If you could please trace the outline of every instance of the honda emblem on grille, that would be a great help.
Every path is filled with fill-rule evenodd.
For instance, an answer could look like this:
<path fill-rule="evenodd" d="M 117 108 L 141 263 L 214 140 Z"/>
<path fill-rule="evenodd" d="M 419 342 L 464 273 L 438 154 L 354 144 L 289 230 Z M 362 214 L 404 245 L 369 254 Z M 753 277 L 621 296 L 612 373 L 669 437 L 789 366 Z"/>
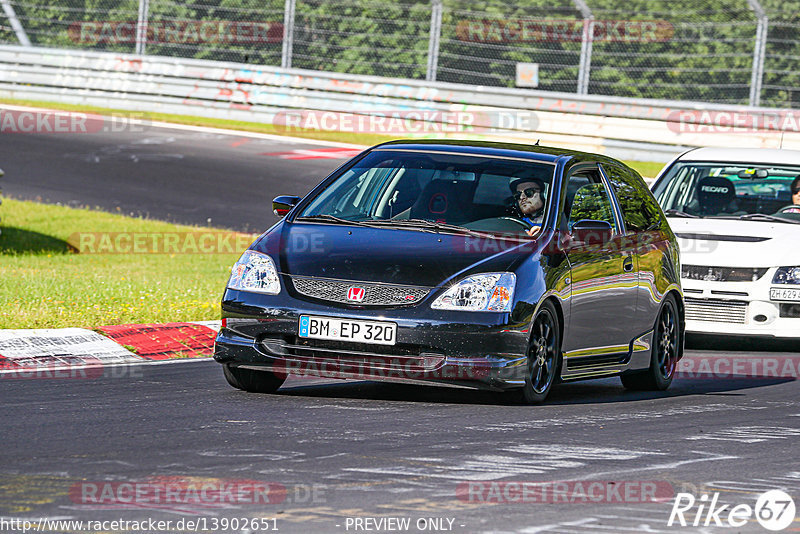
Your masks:
<path fill-rule="evenodd" d="M 365 294 L 365 289 L 361 287 L 349 287 L 347 295 L 347 300 L 359 302 L 363 301 Z"/>

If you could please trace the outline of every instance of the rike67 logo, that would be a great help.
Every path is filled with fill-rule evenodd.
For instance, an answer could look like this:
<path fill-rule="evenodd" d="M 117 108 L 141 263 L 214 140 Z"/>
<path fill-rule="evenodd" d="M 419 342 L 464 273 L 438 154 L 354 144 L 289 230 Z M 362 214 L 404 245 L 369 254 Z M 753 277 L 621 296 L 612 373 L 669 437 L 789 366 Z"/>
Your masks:
<path fill-rule="evenodd" d="M 689 493 L 678 493 L 675 497 L 667 526 L 678 525 L 684 527 L 688 526 L 697 527 L 742 527 L 754 519 L 764 528 L 771 531 L 780 531 L 789 527 L 794 522 L 796 511 L 795 504 L 791 496 L 780 490 L 770 490 L 760 495 L 753 506 L 745 503 L 735 504 L 719 504 L 720 493 L 715 491 L 712 495 L 704 494 L 697 498 Z"/>

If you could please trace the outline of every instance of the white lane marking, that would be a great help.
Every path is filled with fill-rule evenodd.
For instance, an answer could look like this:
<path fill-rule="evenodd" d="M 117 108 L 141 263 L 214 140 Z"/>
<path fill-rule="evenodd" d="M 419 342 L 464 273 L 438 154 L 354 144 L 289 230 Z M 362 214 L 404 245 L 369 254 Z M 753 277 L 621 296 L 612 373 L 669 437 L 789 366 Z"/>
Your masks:
<path fill-rule="evenodd" d="M 135 119 L 127 119 L 129 124 L 147 125 L 159 128 L 209 133 L 231 136 L 254 138 L 293 144 L 306 144 L 322 146 L 362 149 L 366 150 L 367 146 L 347 143 L 327 141 L 253 132 L 201 126 L 179 124 L 159 121 L 151 121 Z M 0 104 L 0 109 L 5 109 L 13 111 L 40 112 L 85 113 L 90 115 L 113 116 L 95 112 L 83 112 L 77 111 L 67 112 L 56 109 L 19 106 Z M 131 110 L 131 114 L 140 113 Z"/>
<path fill-rule="evenodd" d="M 721 411 L 762 410 L 770 409 L 765 406 L 745 406 L 716 403 L 702 406 L 695 406 L 677 407 L 666 410 L 655 410 L 593 416 L 585 415 L 580 415 L 520 422 L 518 421 L 481 426 L 469 426 L 464 428 L 471 430 L 510 432 L 518 432 L 522 430 L 573 425 L 587 426 L 592 425 L 604 425 L 610 422 L 618 422 L 632 420 L 649 420 L 671 416 L 690 415 Z"/>
<path fill-rule="evenodd" d="M 292 460 L 306 455 L 305 453 L 280 451 L 261 451 L 257 452 L 245 451 L 238 452 L 234 451 L 213 451 L 201 451 L 197 453 L 198 456 L 207 457 L 256 458 L 260 458 L 272 461 L 281 461 Z"/>
<path fill-rule="evenodd" d="M 184 358 L 165 360 L 144 360 L 133 362 L 86 365 L 81 365 L 57 367 L 48 367 L 44 370 L 51 370 L 55 371 L 66 370 L 93 369 L 98 368 L 118 368 L 148 366 L 175 364 L 179 363 L 184 364 L 203 362 L 212 362 L 216 363 L 211 357 L 199 357 L 197 358 Z M 20 374 L 20 369 L 0 370 L 0 374 Z M 29 371 L 33 369 L 25 369 L 25 371 Z"/>
<path fill-rule="evenodd" d="M 83 364 L 96 366 L 117 363 L 140 362 L 141 358 L 108 338 L 91 330 L 79 328 L 63 328 L 59 329 L 12 329 L 0 330 L 0 355 L 21 367 L 15 370 L 27 370 L 41 368 L 53 369 L 59 366 L 75 368 Z"/>
<path fill-rule="evenodd" d="M 530 534 L 536 534 L 542 532 L 546 532 L 555 528 L 574 526 L 582 526 L 589 523 L 597 523 L 597 518 L 589 518 L 573 521 L 568 521 L 560 523 L 530 527 L 526 527 L 515 532 L 519 533 Z"/>
<path fill-rule="evenodd" d="M 760 494 L 773 489 L 787 489 L 786 485 L 781 483 L 781 487 L 776 487 L 776 481 L 762 480 L 763 483 L 755 483 L 751 481 L 745 482 L 723 480 L 707 482 L 704 487 L 710 492 L 716 490 L 724 490 L 741 492 L 746 493 L 755 493 Z"/>
<path fill-rule="evenodd" d="M 454 460 L 447 458 L 413 457 L 405 458 L 406 463 L 412 465 L 398 465 L 343 469 L 347 471 L 387 475 L 407 476 L 456 480 L 494 480 L 516 476 L 538 475 L 562 469 L 578 469 L 584 467 L 587 461 L 605 460 L 626 461 L 643 457 L 664 454 L 657 452 L 594 447 L 587 447 L 543 444 L 541 445 L 519 445 L 498 449 L 498 452 L 511 454 L 472 454 L 463 459 Z"/>
<path fill-rule="evenodd" d="M 577 480 L 585 480 L 591 478 L 596 478 L 624 473 L 642 471 L 668 469 L 674 469 L 689 464 L 709 461 L 732 460 L 738 459 L 738 456 L 720 455 L 703 451 L 687 451 L 689 452 L 704 455 L 712 455 L 705 458 L 690 459 L 660 464 L 655 464 L 642 467 L 635 467 L 594 473 L 574 478 Z"/>
<path fill-rule="evenodd" d="M 732 441 L 749 444 L 762 442 L 775 439 L 785 439 L 796 436 L 800 436 L 800 429 L 787 427 L 767 426 L 743 426 L 741 427 L 722 430 L 686 437 L 685 440 L 701 440 Z"/>
<path fill-rule="evenodd" d="M 311 405 L 304 407 L 310 409 L 339 409 L 346 410 L 369 411 L 385 411 L 385 408 L 381 407 L 369 407 L 357 406 L 335 405 L 325 404 L 323 405 Z"/>
<path fill-rule="evenodd" d="M 626 460 L 635 459 L 645 455 L 662 455 L 666 453 L 647 451 L 645 452 L 602 447 L 567 446 L 563 445 L 520 445 L 504 448 L 499 450 L 524 454 L 541 455 L 545 456 L 550 455 L 557 457 L 560 455 L 566 455 L 570 458 L 585 460 Z"/>
<path fill-rule="evenodd" d="M 618 531 L 646 532 L 656 533 L 671 532 L 669 531 L 654 529 L 646 524 L 640 524 L 635 527 L 623 527 L 618 525 L 612 526 L 601 525 L 597 524 L 592 527 L 598 529 Z M 629 518 L 623 517 L 618 517 L 615 519 L 622 519 L 626 520 Z"/>
<path fill-rule="evenodd" d="M 188 323 L 197 325 L 204 326 L 213 330 L 219 332 L 221 328 L 221 320 L 213 320 L 211 321 L 191 321 Z"/>

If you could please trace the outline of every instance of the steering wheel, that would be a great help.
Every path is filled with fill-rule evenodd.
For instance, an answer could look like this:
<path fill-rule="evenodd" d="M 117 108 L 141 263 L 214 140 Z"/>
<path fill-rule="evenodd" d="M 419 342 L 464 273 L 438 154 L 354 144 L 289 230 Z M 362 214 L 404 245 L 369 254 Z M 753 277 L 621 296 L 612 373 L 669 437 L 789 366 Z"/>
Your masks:
<path fill-rule="evenodd" d="M 503 217 L 499 217 L 496 219 L 504 220 L 508 220 L 518 224 L 523 227 L 527 230 L 528 229 L 532 227 L 527 223 L 526 222 L 514 217 L 506 216 L 501 216 Z"/>
<path fill-rule="evenodd" d="M 800 213 L 800 205 L 790 205 L 782 208 L 777 212 L 779 213 Z"/>

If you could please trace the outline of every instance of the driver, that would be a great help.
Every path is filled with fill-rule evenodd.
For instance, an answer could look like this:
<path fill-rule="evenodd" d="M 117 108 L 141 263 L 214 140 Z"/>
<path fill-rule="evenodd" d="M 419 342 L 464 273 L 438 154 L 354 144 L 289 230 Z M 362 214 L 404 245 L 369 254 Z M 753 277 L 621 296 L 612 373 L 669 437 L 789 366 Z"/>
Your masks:
<path fill-rule="evenodd" d="M 533 178 L 526 178 L 513 181 L 510 185 L 516 204 L 516 208 L 519 210 L 520 218 L 532 226 L 540 226 L 543 220 L 545 201 L 544 190 L 544 184 L 540 180 Z M 527 231 L 529 235 L 533 234 L 536 230 L 532 228 Z"/>
<path fill-rule="evenodd" d="M 791 185 L 792 202 L 792 206 L 781 211 L 787 213 L 800 213 L 800 175 L 798 175 L 793 181 Z"/>

